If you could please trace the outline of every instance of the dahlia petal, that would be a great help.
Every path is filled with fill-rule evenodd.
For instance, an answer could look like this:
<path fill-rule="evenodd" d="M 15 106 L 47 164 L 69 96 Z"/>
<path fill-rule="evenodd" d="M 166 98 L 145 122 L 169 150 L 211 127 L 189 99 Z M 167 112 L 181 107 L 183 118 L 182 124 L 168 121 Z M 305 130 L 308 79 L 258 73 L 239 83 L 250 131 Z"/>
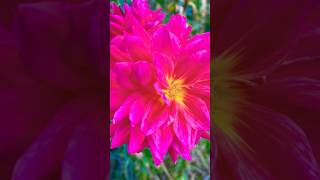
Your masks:
<path fill-rule="evenodd" d="M 188 82 L 192 83 L 196 81 L 203 80 L 200 78 L 204 78 L 206 74 L 208 79 L 210 79 L 210 54 L 208 50 L 203 50 L 201 51 L 196 52 L 198 53 L 193 54 L 185 59 L 181 59 L 181 60 L 178 64 L 175 69 L 175 73 L 178 77 L 182 77 L 184 78 L 186 82 Z M 189 67 L 193 67 L 192 70 L 186 71 Z"/>
<path fill-rule="evenodd" d="M 123 32 L 123 27 L 120 25 L 114 22 L 110 22 L 110 28 L 111 32 L 115 35 L 120 34 Z"/>
<path fill-rule="evenodd" d="M 163 160 L 163 157 L 159 152 L 155 145 L 153 140 L 151 136 L 149 136 L 148 138 L 147 136 L 148 145 L 149 145 L 152 156 L 153 159 L 156 166 L 159 166 Z"/>
<path fill-rule="evenodd" d="M 173 137 L 173 133 L 171 128 L 170 126 L 168 127 L 164 127 L 160 128 L 155 132 L 151 135 L 154 143 L 155 147 L 158 151 L 162 158 L 163 157 L 166 155 L 166 154 L 171 144 Z"/>
<path fill-rule="evenodd" d="M 199 130 L 193 129 L 191 129 L 191 132 L 189 137 L 188 138 L 188 147 L 191 151 L 193 149 L 195 145 L 199 142 L 200 138 L 198 131 Z"/>
<path fill-rule="evenodd" d="M 187 120 L 194 129 L 198 129 L 200 128 L 202 130 L 209 131 L 210 129 L 210 114 L 206 103 L 201 99 L 197 97 L 192 96 L 188 96 L 186 99 L 185 105 L 182 109 L 184 115 Z"/>
<path fill-rule="evenodd" d="M 133 72 L 135 76 L 136 79 L 140 85 L 144 86 L 150 83 L 153 77 L 153 70 L 149 62 L 145 61 L 137 61 L 139 62 L 135 62 L 133 66 Z"/>
<path fill-rule="evenodd" d="M 178 116 L 177 118 L 179 112 L 179 108 L 175 102 L 173 102 L 170 104 L 169 111 L 169 120 L 167 124 L 168 125 L 169 125 L 178 118 Z"/>
<path fill-rule="evenodd" d="M 101 130 L 101 124 L 96 123 L 99 121 L 90 121 L 85 122 L 78 126 L 71 137 L 68 145 L 64 154 L 64 158 L 62 164 L 62 174 L 61 176 L 62 180 L 85 180 L 92 179 L 101 180 L 106 177 L 106 173 L 105 169 L 106 167 L 104 147 L 105 140 Z"/>
<path fill-rule="evenodd" d="M 129 96 L 126 100 L 117 110 L 114 114 L 113 118 L 112 120 L 114 124 L 119 122 L 120 121 L 124 119 L 128 116 L 132 105 L 137 97 L 134 93 L 133 95 Z"/>
<path fill-rule="evenodd" d="M 183 40 L 186 39 L 189 35 L 191 31 L 191 27 L 190 29 L 187 25 L 186 17 L 182 16 L 178 14 L 171 16 L 169 21 L 168 24 L 169 27 L 171 32 L 177 37 L 181 39 L 179 40 Z"/>
<path fill-rule="evenodd" d="M 181 143 L 180 142 L 177 138 L 178 137 L 175 137 L 172 142 L 172 147 L 183 159 L 187 160 L 191 160 L 192 158 L 190 154 L 190 152 L 189 148 Z"/>
<path fill-rule="evenodd" d="M 210 33 L 201 33 L 203 34 L 198 34 L 192 37 L 187 43 L 184 47 L 182 47 L 180 54 L 180 59 L 185 59 L 198 52 L 201 51 L 205 50 L 210 51 Z"/>
<path fill-rule="evenodd" d="M 177 138 L 182 144 L 190 149 L 190 150 L 194 148 L 195 144 L 197 143 L 199 138 L 197 130 L 191 128 L 191 127 L 184 117 L 184 116 L 180 114 L 175 120 L 173 124 L 175 134 Z"/>
<path fill-rule="evenodd" d="M 144 117 L 145 112 L 146 108 L 146 104 L 145 104 L 144 100 L 143 100 L 139 98 L 132 104 L 132 105 L 130 110 L 129 119 L 131 123 L 132 126 L 135 126 L 141 122 L 143 117 Z"/>
<path fill-rule="evenodd" d="M 143 27 L 137 20 L 132 13 L 132 12 L 128 5 L 126 3 L 124 6 L 126 12 L 125 21 L 128 22 L 124 25 L 126 25 L 128 29 L 131 29 L 133 35 L 135 35 L 141 37 L 144 41 L 146 43 L 150 42 L 151 37 L 149 35 Z"/>
<path fill-rule="evenodd" d="M 210 85 L 201 85 L 201 83 L 203 83 L 210 84 L 209 80 L 203 80 L 203 82 L 195 82 L 197 83 L 193 84 L 192 91 L 191 93 L 196 96 L 201 95 L 199 96 L 203 96 L 209 99 L 210 95 Z"/>
<path fill-rule="evenodd" d="M 153 61 L 156 68 L 157 74 L 158 79 L 162 85 L 166 85 L 167 80 L 166 79 L 167 77 L 171 77 L 174 71 L 174 64 L 170 58 L 164 54 L 160 53 L 154 53 L 153 56 Z"/>
<path fill-rule="evenodd" d="M 118 61 L 131 61 L 131 57 L 126 53 L 121 50 L 116 46 L 112 44 L 110 44 L 110 51 L 111 67 L 114 65 L 112 64 Z"/>
<path fill-rule="evenodd" d="M 128 62 L 117 62 L 119 63 L 115 63 L 115 71 L 117 80 L 120 85 L 124 87 L 129 89 L 133 89 L 135 86 L 135 85 L 132 81 L 132 63 Z"/>
<path fill-rule="evenodd" d="M 111 8 L 114 14 L 122 15 L 123 14 L 121 9 L 115 2 L 111 2 L 110 4 L 110 8 Z"/>
<path fill-rule="evenodd" d="M 109 131 L 110 135 L 111 138 L 113 136 L 115 131 L 117 128 L 118 124 L 111 124 L 109 125 L 110 129 L 110 133 Z"/>
<path fill-rule="evenodd" d="M 126 99 L 126 93 L 125 93 L 118 88 L 112 87 L 112 84 L 111 86 L 112 88 L 110 90 L 110 110 L 112 111 L 117 110 L 117 108 L 121 106 L 121 105 Z"/>
<path fill-rule="evenodd" d="M 124 18 L 122 16 L 115 14 L 110 14 L 110 21 L 112 22 L 116 22 L 114 23 L 120 24 L 124 23 Z"/>
<path fill-rule="evenodd" d="M 154 102 L 152 102 L 147 105 L 146 111 L 142 120 L 141 128 L 142 132 L 146 135 L 149 135 L 153 133 L 162 125 L 167 122 L 168 118 L 168 113 L 167 109 L 162 106 L 160 106 L 156 99 L 156 101 Z"/>
<path fill-rule="evenodd" d="M 202 138 L 206 138 L 204 139 L 210 140 L 210 137 L 209 133 L 202 131 L 201 133 L 200 131 L 200 135 Z"/>
<path fill-rule="evenodd" d="M 125 40 L 127 44 L 128 51 L 133 59 L 138 60 L 142 60 L 140 59 L 146 60 L 150 59 L 150 57 L 148 53 L 148 50 L 145 44 L 144 40 L 139 37 L 135 36 L 127 35 L 125 36 Z"/>
<path fill-rule="evenodd" d="M 141 147 L 144 143 L 145 137 L 143 133 L 141 132 L 140 127 L 140 126 L 136 125 L 138 126 L 131 126 L 130 135 L 130 137 L 128 149 L 128 153 L 131 154 L 136 153 L 140 151 Z"/>
<path fill-rule="evenodd" d="M 172 160 L 175 165 L 178 159 L 178 153 L 173 149 L 175 148 L 170 147 L 169 149 L 169 153 Z"/>
<path fill-rule="evenodd" d="M 190 126 L 184 117 L 184 116 L 179 114 L 173 123 L 174 130 L 177 137 L 181 142 L 183 144 L 186 146 L 188 146 L 189 143 L 188 140 L 190 138 L 191 134 L 191 130 L 192 130 Z"/>
<path fill-rule="evenodd" d="M 119 125 L 115 131 L 113 137 L 112 136 L 111 149 L 113 149 L 119 147 L 124 144 L 127 143 L 128 143 L 129 139 L 130 131 L 130 125 L 128 123 L 124 123 L 120 125 Z"/>
<path fill-rule="evenodd" d="M 151 42 L 151 49 L 153 52 L 157 52 L 165 54 L 170 57 L 174 56 L 178 51 L 179 53 L 179 45 L 180 47 L 179 41 L 175 35 L 169 32 L 167 27 L 166 26 L 162 26 L 164 27 L 159 28 L 153 35 Z"/>

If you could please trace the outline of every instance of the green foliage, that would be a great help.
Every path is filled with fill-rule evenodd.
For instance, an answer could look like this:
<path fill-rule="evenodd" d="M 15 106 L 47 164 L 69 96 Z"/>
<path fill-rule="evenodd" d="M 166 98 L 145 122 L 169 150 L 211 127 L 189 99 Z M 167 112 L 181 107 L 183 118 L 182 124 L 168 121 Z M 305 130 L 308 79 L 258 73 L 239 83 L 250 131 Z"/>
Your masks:
<path fill-rule="evenodd" d="M 192 33 L 195 34 L 197 33 L 208 32 L 210 31 L 210 1 L 208 0 L 149 0 L 150 4 L 153 9 L 157 9 L 162 8 L 163 12 L 167 14 L 166 15 L 165 22 L 167 22 L 171 16 L 171 15 L 179 13 L 187 17 L 187 20 L 190 25 L 192 25 L 193 29 Z"/>
<path fill-rule="evenodd" d="M 142 152 L 136 155 L 129 155 L 127 152 L 126 145 L 110 151 L 110 170 L 111 168 L 110 177 L 111 179 L 124 180 L 136 180 L 153 179 L 157 180 L 172 179 L 182 180 L 195 179 L 210 179 L 209 176 L 210 172 L 209 168 L 210 158 L 210 142 L 206 140 L 201 140 L 201 141 L 192 152 L 192 161 L 185 161 L 179 157 L 178 161 L 174 165 L 173 163 L 168 155 L 166 157 L 163 163 L 158 167 L 154 165 L 150 151 L 146 149 Z"/>
<path fill-rule="evenodd" d="M 177 163 L 173 164 L 169 156 L 166 157 L 164 162 L 159 168 L 154 165 L 150 151 L 146 149 L 142 152 L 136 155 L 129 155 L 126 149 L 126 145 L 110 151 L 110 179 L 122 180 L 136 180 L 153 179 L 157 180 L 170 179 L 180 180 L 197 179 L 201 179 L 210 180 L 209 176 L 210 142 L 202 139 L 192 152 L 193 161 L 185 161 L 179 157 Z M 157 9 L 161 8 L 166 15 L 164 22 L 167 22 L 172 15 L 179 13 L 187 17 L 188 24 L 192 25 L 193 29 L 192 34 L 202 33 L 210 31 L 210 0 L 149 0 L 150 7 L 153 9 Z M 122 6 L 125 3 L 131 4 L 131 0 L 110 0 Z"/>

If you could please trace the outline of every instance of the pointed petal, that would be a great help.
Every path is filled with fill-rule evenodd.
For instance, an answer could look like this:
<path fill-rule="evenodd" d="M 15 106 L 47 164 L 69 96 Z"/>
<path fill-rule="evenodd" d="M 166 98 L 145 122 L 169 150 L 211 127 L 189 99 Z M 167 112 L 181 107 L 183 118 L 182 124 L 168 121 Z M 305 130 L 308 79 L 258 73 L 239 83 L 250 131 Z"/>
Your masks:
<path fill-rule="evenodd" d="M 185 117 L 192 127 L 192 128 L 197 129 L 208 131 L 210 130 L 210 116 L 208 108 L 205 102 L 201 99 L 197 97 L 191 96 L 187 96 L 186 99 L 185 106 L 182 110 Z"/>
<path fill-rule="evenodd" d="M 179 114 L 175 120 L 173 124 L 175 134 L 177 137 L 181 142 L 183 144 L 186 146 L 188 146 L 189 143 L 188 140 L 190 138 L 191 134 L 191 128 L 190 126 L 182 114 L 179 113 Z"/>
<path fill-rule="evenodd" d="M 158 102 L 158 100 L 157 100 L 150 102 L 147 107 L 145 114 L 142 120 L 141 128 L 142 132 L 146 135 L 149 135 L 153 133 L 162 125 L 168 121 L 168 111 L 166 107 Z"/>
<path fill-rule="evenodd" d="M 172 142 L 172 147 L 182 158 L 186 160 L 190 160 L 192 159 L 189 148 L 181 143 L 178 139 L 179 138 L 175 137 Z"/>
<path fill-rule="evenodd" d="M 156 132 L 151 135 L 155 146 L 162 158 L 165 156 L 171 144 L 173 137 L 173 133 L 171 127 L 169 126 L 170 127 L 165 127 L 159 128 Z"/>
<path fill-rule="evenodd" d="M 163 158 L 161 154 L 159 152 L 154 143 L 154 141 L 150 135 L 149 137 L 147 137 L 148 144 L 152 155 L 152 157 L 156 166 L 159 166 L 163 160 Z"/>
<path fill-rule="evenodd" d="M 130 137 L 128 149 L 128 153 L 131 154 L 139 152 L 139 151 L 141 147 L 144 143 L 145 137 L 143 133 L 141 132 L 140 128 L 141 127 L 137 125 L 137 126 L 132 127 L 131 125 L 130 133 Z"/>
<path fill-rule="evenodd" d="M 186 40 L 190 34 L 191 30 L 192 29 L 187 26 L 187 22 L 186 17 L 183 16 L 179 14 L 178 14 L 171 16 L 169 21 L 168 23 L 168 27 L 169 27 L 171 32 L 177 37 L 181 40 Z"/>
<path fill-rule="evenodd" d="M 175 35 L 169 32 L 166 26 L 162 26 L 164 27 L 159 28 L 154 34 L 151 41 L 151 49 L 153 52 L 157 52 L 165 54 L 170 57 L 175 55 L 178 51 L 180 46 L 179 41 Z"/>
<path fill-rule="evenodd" d="M 132 126 L 135 126 L 142 121 L 142 119 L 144 116 L 146 109 L 146 105 L 143 99 L 141 98 L 137 98 L 139 99 L 136 99 L 134 103 L 132 105 L 130 110 L 129 119 L 131 123 Z"/>
<path fill-rule="evenodd" d="M 165 77 L 169 77 L 173 74 L 174 68 L 174 64 L 171 59 L 171 58 L 164 54 L 160 53 L 154 53 L 153 56 L 153 60 L 155 67 L 156 65 L 157 75 L 160 76 Z"/>
<path fill-rule="evenodd" d="M 114 124 L 117 123 L 122 120 L 128 116 L 132 105 L 137 98 L 139 98 L 135 95 L 137 94 L 132 94 L 134 95 L 130 95 L 125 101 L 116 111 L 114 114 L 114 115 L 112 120 Z"/>
<path fill-rule="evenodd" d="M 125 124 L 127 125 L 118 126 L 114 133 L 113 138 L 112 136 L 111 149 L 113 149 L 119 147 L 122 145 L 127 143 L 129 139 L 130 130 L 130 126 L 129 124 Z"/>
<path fill-rule="evenodd" d="M 170 147 L 169 149 L 169 153 L 172 160 L 175 165 L 178 159 L 178 153 L 173 149 L 175 148 Z"/>

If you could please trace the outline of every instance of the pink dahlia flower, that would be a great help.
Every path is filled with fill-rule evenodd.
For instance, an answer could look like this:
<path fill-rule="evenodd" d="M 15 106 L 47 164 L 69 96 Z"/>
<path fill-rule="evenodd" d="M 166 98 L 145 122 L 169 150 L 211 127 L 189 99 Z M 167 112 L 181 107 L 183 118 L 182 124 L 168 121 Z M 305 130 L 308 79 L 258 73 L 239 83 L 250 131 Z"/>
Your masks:
<path fill-rule="evenodd" d="M 116 53 L 111 53 L 111 116 L 112 122 L 111 127 L 111 133 L 112 139 L 111 148 L 115 148 L 127 143 L 129 154 L 137 153 L 146 148 L 150 149 L 156 166 L 161 163 L 168 151 L 174 163 L 179 155 L 186 160 L 191 160 L 190 152 L 201 137 L 208 137 L 208 132 L 210 129 L 209 99 L 210 95 L 210 69 L 209 54 L 210 42 L 209 33 L 201 34 L 190 37 L 191 27 L 187 26 L 185 17 L 179 15 L 175 15 L 171 17 L 168 24 L 163 24 L 153 31 L 148 31 L 137 19 L 139 18 L 130 15 L 133 8 L 126 7 L 125 16 L 130 16 L 130 21 L 126 21 L 126 25 L 132 30 L 114 37 L 111 41 L 111 46 Z"/>
<path fill-rule="evenodd" d="M 320 171 L 319 167 L 320 157 L 319 131 L 320 125 L 318 120 L 320 109 L 319 43 L 320 35 L 316 28 L 319 28 L 319 23 L 315 26 L 315 20 L 319 19 L 319 8 L 319 3 L 314 1 L 278 0 L 242 0 L 238 1 L 226 1 L 216 4 L 215 27 L 214 48 L 215 48 L 213 73 L 214 89 L 214 131 L 216 146 L 215 162 L 212 163 L 214 179 L 320 179 Z"/>

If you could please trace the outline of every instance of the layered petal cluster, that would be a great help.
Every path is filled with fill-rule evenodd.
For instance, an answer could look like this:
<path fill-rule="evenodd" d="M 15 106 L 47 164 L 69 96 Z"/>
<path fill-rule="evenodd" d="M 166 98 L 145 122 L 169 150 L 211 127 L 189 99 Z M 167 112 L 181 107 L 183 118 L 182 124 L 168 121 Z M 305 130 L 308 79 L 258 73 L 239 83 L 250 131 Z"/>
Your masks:
<path fill-rule="evenodd" d="M 253 0 L 242 0 L 238 1 L 226 1 L 218 4 L 215 21 L 214 45 L 215 49 L 213 73 L 214 90 L 213 121 L 216 146 L 215 163 L 212 163 L 215 178 L 220 179 L 320 179 L 320 173 L 319 164 L 320 160 L 319 131 L 320 126 L 318 118 L 320 110 L 319 41 L 320 37 L 319 30 L 319 3 L 314 1 L 289 1 L 263 0 L 258 2 Z"/>
<path fill-rule="evenodd" d="M 156 10 L 158 11 L 153 11 L 149 8 L 148 3 L 147 1 L 143 0 L 134 0 L 131 6 L 127 5 L 129 4 L 125 4 L 124 3 L 123 10 L 116 4 L 112 2 L 110 5 L 111 5 L 110 21 L 110 34 L 111 38 L 118 35 L 124 34 L 125 32 L 129 32 L 136 31 L 136 26 L 141 27 L 142 27 L 148 32 L 152 32 L 158 28 L 161 24 L 162 21 L 165 16 L 165 14 L 161 13 L 161 9 Z M 129 27 L 127 22 L 131 22 L 133 26 L 133 28 L 130 24 Z"/>
<path fill-rule="evenodd" d="M 128 152 L 131 154 L 140 152 L 145 148 L 150 148 L 156 166 L 161 163 L 168 151 L 174 163 L 179 155 L 186 160 L 191 160 L 190 152 L 202 136 L 208 138 L 208 133 L 210 129 L 210 70 L 209 53 L 210 43 L 209 32 L 190 37 L 191 27 L 187 26 L 185 17 L 178 15 L 172 16 L 167 24 L 161 24 L 151 31 L 143 22 L 147 21 L 131 15 L 136 8 L 126 6 L 124 16 L 131 18 L 124 24 L 132 31 L 125 31 L 114 37 L 111 41 L 111 61 L 111 96 L 111 117 L 112 121 L 110 126 L 112 139 L 111 148 L 115 148 L 128 143 Z M 138 4 L 142 1 L 134 1 L 133 5 Z M 142 14 L 149 9 L 143 9 Z M 146 6 L 137 6 L 141 9 Z"/>

